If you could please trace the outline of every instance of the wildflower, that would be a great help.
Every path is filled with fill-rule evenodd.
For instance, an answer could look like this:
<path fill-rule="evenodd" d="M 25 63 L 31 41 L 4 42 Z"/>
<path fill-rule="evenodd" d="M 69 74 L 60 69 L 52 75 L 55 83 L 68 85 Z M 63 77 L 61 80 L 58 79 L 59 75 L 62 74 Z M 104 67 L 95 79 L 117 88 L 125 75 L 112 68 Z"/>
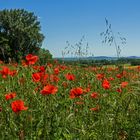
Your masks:
<path fill-rule="evenodd" d="M 26 61 L 24 60 L 21 61 L 23 67 L 27 67 L 28 65 Z"/>
<path fill-rule="evenodd" d="M 126 76 L 127 74 L 128 73 L 124 70 L 121 74 L 123 75 L 121 76 Z"/>
<path fill-rule="evenodd" d="M 115 78 L 111 77 L 110 76 L 109 81 L 113 81 L 114 79 Z"/>
<path fill-rule="evenodd" d="M 28 65 L 32 65 L 36 63 L 38 59 L 38 56 L 32 55 L 33 54 L 28 54 L 26 57 L 27 63 Z"/>
<path fill-rule="evenodd" d="M 56 84 L 59 80 L 59 77 L 55 75 L 51 74 L 53 75 L 50 75 L 50 81 L 52 82 L 56 82 Z"/>
<path fill-rule="evenodd" d="M 120 93 L 122 92 L 122 89 L 121 88 L 117 88 L 117 90 L 116 91 Z"/>
<path fill-rule="evenodd" d="M 32 76 L 33 81 L 36 82 L 43 82 L 41 83 L 45 84 L 49 76 L 50 75 L 43 73 L 45 72 L 36 72 L 38 73 L 33 73 Z"/>
<path fill-rule="evenodd" d="M 110 88 L 110 84 L 108 80 L 104 79 L 106 80 L 103 80 L 102 85 L 103 88 L 105 89 L 109 89 Z"/>
<path fill-rule="evenodd" d="M 43 95 L 51 94 L 55 94 L 58 90 L 58 88 L 56 86 L 52 85 L 46 85 L 43 89 L 43 91 L 42 89 L 40 93 Z"/>
<path fill-rule="evenodd" d="M 54 74 L 58 75 L 59 73 L 59 68 L 56 67 L 54 70 Z"/>
<path fill-rule="evenodd" d="M 42 76 L 41 76 L 43 84 L 44 82 L 45 84 L 49 76 L 46 72 L 46 74 L 42 73 Z"/>
<path fill-rule="evenodd" d="M 27 110 L 29 108 L 24 106 L 24 102 L 21 100 L 16 100 L 12 102 L 11 105 L 12 110 L 16 113 L 18 113 L 23 110 Z"/>
<path fill-rule="evenodd" d="M 32 66 L 32 68 L 39 71 L 40 72 L 45 72 L 45 66 Z"/>
<path fill-rule="evenodd" d="M 50 63 L 48 63 L 47 66 L 51 68 L 53 65 Z"/>
<path fill-rule="evenodd" d="M 121 74 L 117 74 L 116 77 L 120 79 L 121 78 L 124 76 Z"/>
<path fill-rule="evenodd" d="M 97 74 L 96 77 L 99 81 L 100 80 L 104 78 L 104 74 Z"/>
<path fill-rule="evenodd" d="M 137 66 L 138 71 L 140 71 L 140 66 Z"/>
<path fill-rule="evenodd" d="M 90 92 L 90 87 L 88 87 L 84 89 L 84 91 L 85 93 Z"/>
<path fill-rule="evenodd" d="M 65 78 L 70 81 L 71 81 L 75 80 L 75 76 L 76 75 L 72 74 L 69 73 L 65 75 Z"/>
<path fill-rule="evenodd" d="M 3 64 L 3 61 L 0 60 L 0 64 Z"/>
<path fill-rule="evenodd" d="M 98 111 L 99 109 L 99 105 L 95 106 L 97 107 L 91 108 L 89 109 L 92 111 Z"/>
<path fill-rule="evenodd" d="M 3 66 L 2 70 L 0 72 L 2 76 L 2 78 L 7 78 L 8 75 L 13 76 L 18 72 L 15 70 L 10 70 L 8 67 L 4 66 Z"/>
<path fill-rule="evenodd" d="M 36 92 L 38 92 L 40 88 L 40 86 L 38 86 L 33 90 Z"/>
<path fill-rule="evenodd" d="M 13 76 L 17 74 L 17 71 L 16 70 L 12 70 L 12 72 L 10 69 L 9 74 L 11 76 Z"/>
<path fill-rule="evenodd" d="M 16 97 L 16 93 L 15 92 L 11 92 L 11 93 L 5 95 L 5 99 L 7 100 L 14 99 L 12 98 Z"/>
<path fill-rule="evenodd" d="M 70 98 L 72 99 L 78 97 L 83 94 L 83 89 L 80 87 L 76 87 L 78 88 L 74 88 L 70 90 Z"/>
<path fill-rule="evenodd" d="M 40 66 L 39 69 L 40 72 L 45 72 L 45 67 L 44 66 Z"/>
<path fill-rule="evenodd" d="M 125 88 L 128 84 L 128 82 L 122 82 L 121 84 L 121 88 Z"/>
<path fill-rule="evenodd" d="M 60 65 L 60 69 L 63 70 L 67 69 L 67 66 L 63 65 Z"/>
<path fill-rule="evenodd" d="M 95 92 L 94 91 L 91 95 L 90 94 L 91 98 L 98 98 L 98 94 Z"/>
<path fill-rule="evenodd" d="M 93 71 L 97 71 L 97 68 L 95 67 L 91 67 L 92 72 Z"/>
<path fill-rule="evenodd" d="M 41 76 L 40 73 L 33 73 L 32 76 L 33 81 L 35 82 L 39 82 L 41 80 Z"/>
<path fill-rule="evenodd" d="M 10 69 L 8 67 L 4 66 L 2 70 L 0 72 L 2 76 L 2 78 L 6 78 L 8 75 L 10 71 Z"/>
<path fill-rule="evenodd" d="M 109 72 L 115 70 L 111 67 L 110 67 L 107 69 Z"/>
<path fill-rule="evenodd" d="M 33 66 L 31 67 L 35 70 L 39 70 L 40 66 Z"/>

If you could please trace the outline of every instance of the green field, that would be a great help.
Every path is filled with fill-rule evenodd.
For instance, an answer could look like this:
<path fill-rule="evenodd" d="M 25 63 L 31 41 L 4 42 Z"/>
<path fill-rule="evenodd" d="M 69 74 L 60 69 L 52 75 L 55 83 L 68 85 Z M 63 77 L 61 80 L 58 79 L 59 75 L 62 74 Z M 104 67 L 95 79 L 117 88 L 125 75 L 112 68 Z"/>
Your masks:
<path fill-rule="evenodd" d="M 0 95 L 0 140 L 14 140 L 18 139 L 35 140 L 128 140 L 140 140 L 140 84 L 139 80 L 140 76 L 140 67 L 126 68 L 126 69 L 114 67 L 84 67 L 60 64 L 56 61 L 51 64 L 49 63 L 41 67 L 35 59 L 29 59 L 21 65 L 7 64 L 2 63 L 0 66 L 0 83 L 1 81 L 0 90 L 1 94 Z"/>

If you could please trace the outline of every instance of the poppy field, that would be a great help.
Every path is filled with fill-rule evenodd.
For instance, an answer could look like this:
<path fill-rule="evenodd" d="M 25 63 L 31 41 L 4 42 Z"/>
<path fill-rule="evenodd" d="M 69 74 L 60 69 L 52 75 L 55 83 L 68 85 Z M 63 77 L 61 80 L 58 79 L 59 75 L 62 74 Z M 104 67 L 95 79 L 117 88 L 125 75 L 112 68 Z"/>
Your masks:
<path fill-rule="evenodd" d="M 21 64 L 8 64 L 0 63 L 0 116 L 0 139 L 3 140 L 78 140 L 140 140 L 140 66 L 132 67 L 111 67 L 107 66 L 99 67 L 83 67 L 76 65 L 59 64 L 56 60 L 51 63 L 46 63 L 46 65 L 40 65 L 38 61 L 38 57 L 31 54 L 28 54 Z"/>

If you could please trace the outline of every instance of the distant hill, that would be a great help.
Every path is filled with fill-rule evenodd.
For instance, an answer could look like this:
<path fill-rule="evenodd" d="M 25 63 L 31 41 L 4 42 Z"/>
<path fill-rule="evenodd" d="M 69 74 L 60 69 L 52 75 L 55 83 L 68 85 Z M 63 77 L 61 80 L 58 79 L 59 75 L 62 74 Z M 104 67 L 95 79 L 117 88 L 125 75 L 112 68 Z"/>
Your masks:
<path fill-rule="evenodd" d="M 97 60 L 117 60 L 117 57 L 113 57 L 105 56 L 97 56 L 93 57 L 88 57 L 89 60 L 94 60 L 92 59 Z"/>
<path fill-rule="evenodd" d="M 103 56 L 94 56 L 96 57 L 91 56 L 89 57 L 85 57 L 79 58 L 82 60 L 117 60 L 117 57 Z M 74 61 L 78 60 L 78 58 L 76 57 L 67 57 L 63 59 L 66 61 Z M 121 57 L 121 58 L 132 59 L 140 59 L 140 56 L 129 56 L 125 57 Z M 54 59 L 58 59 L 62 60 L 63 58 L 62 57 L 58 58 L 58 57 Z"/>
<path fill-rule="evenodd" d="M 130 56 L 128 57 L 125 58 L 136 59 L 140 59 L 140 56 Z"/>

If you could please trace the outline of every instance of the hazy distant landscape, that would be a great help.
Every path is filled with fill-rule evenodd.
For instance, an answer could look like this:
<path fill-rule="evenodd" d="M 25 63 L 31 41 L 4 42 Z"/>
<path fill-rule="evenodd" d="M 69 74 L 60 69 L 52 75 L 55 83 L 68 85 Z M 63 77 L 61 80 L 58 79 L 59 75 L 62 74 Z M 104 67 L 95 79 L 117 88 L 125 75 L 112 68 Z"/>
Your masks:
<path fill-rule="evenodd" d="M 94 57 L 90 56 L 92 57 L 88 56 L 90 57 L 83 57 L 79 59 L 86 60 L 117 60 L 117 57 L 101 56 L 96 56 Z M 73 57 L 68 57 L 64 58 L 60 57 L 56 57 L 55 59 L 59 59 L 70 60 L 76 60 L 79 58 Z M 121 57 L 121 58 L 130 59 L 140 59 L 140 56 L 129 56 L 125 57 Z"/>

